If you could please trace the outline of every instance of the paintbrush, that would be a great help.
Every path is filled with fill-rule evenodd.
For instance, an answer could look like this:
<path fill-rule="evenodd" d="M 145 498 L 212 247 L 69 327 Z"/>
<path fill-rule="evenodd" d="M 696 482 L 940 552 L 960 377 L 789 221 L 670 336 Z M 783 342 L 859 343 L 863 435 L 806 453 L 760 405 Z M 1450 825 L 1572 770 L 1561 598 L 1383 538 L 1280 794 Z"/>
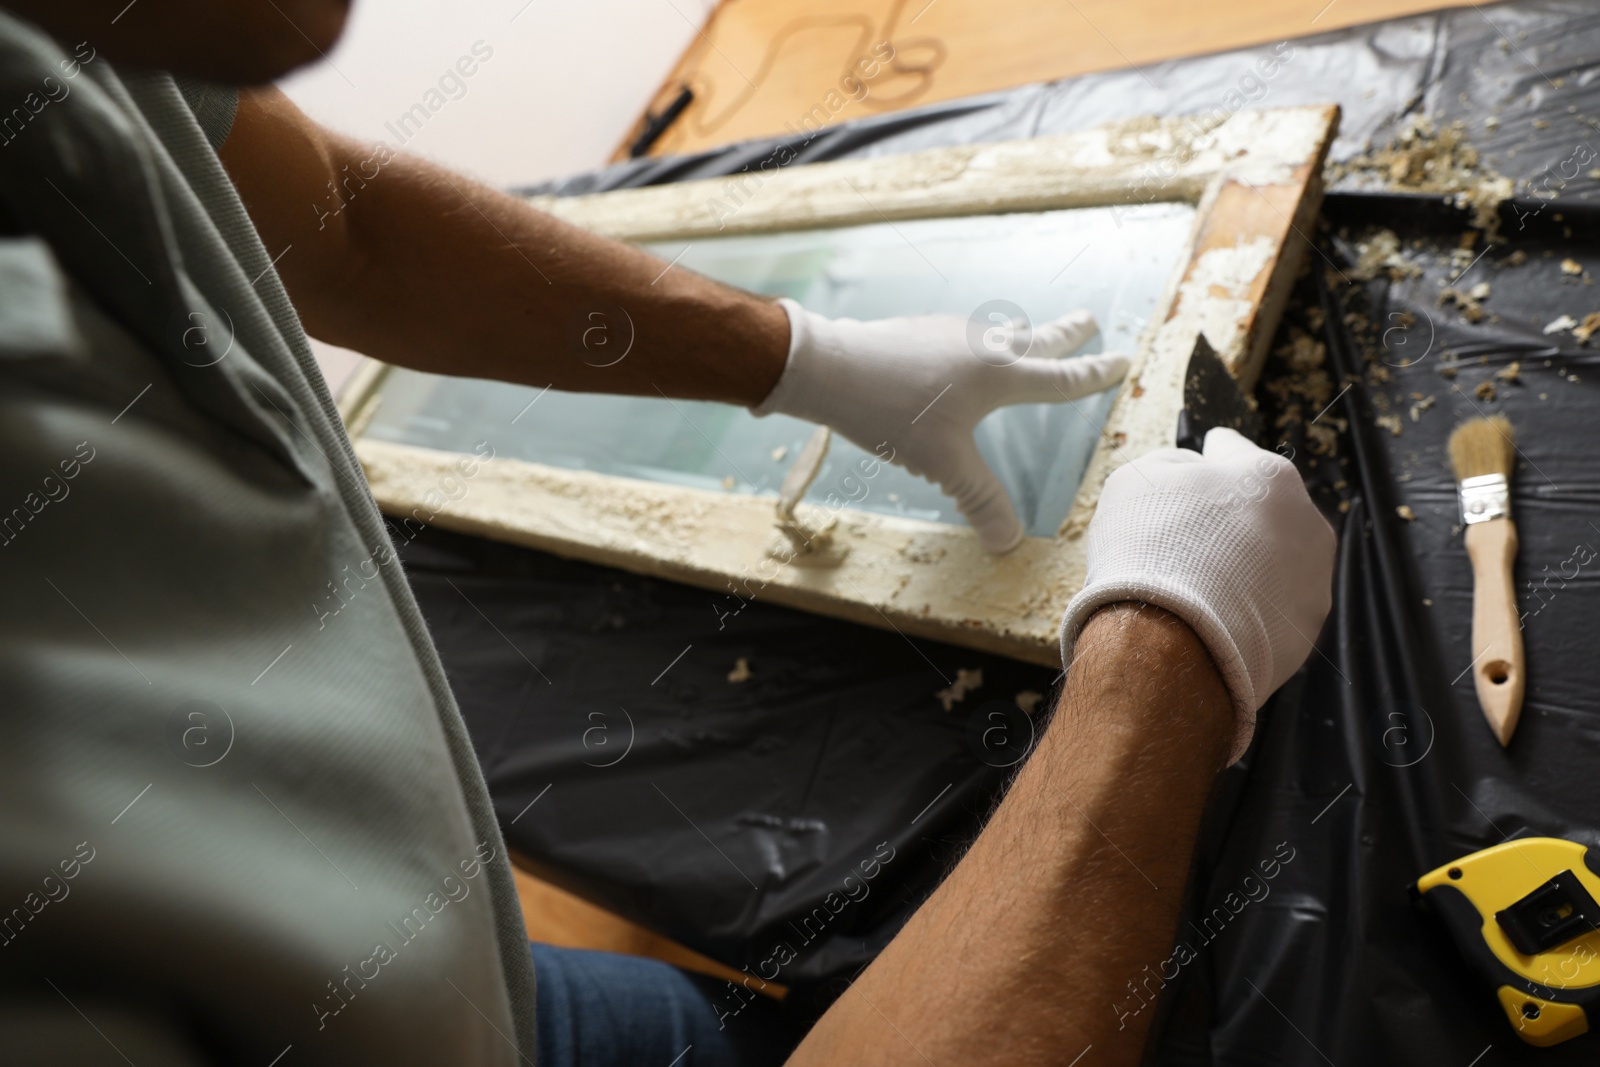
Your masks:
<path fill-rule="evenodd" d="M 1466 547 L 1473 566 L 1472 666 L 1478 700 L 1492 731 L 1503 746 L 1508 744 L 1519 719 L 1524 693 L 1524 653 L 1513 583 L 1513 566 L 1519 543 L 1510 512 L 1509 481 L 1514 467 L 1515 451 L 1512 426 L 1504 415 L 1472 419 L 1458 426 L 1449 437 L 1448 450 L 1458 483 Z"/>

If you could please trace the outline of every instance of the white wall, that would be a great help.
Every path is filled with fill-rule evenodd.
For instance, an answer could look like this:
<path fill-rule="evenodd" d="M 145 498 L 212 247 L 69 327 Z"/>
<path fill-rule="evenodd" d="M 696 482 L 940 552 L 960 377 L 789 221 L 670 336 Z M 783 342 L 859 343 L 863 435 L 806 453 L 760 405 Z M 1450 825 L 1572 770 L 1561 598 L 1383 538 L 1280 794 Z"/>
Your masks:
<path fill-rule="evenodd" d="M 706 20 L 715 0 L 356 0 L 346 34 L 327 60 L 288 77 L 280 86 L 309 115 L 328 126 L 363 139 L 404 148 L 498 187 L 518 186 L 603 165 Z M 315 342 L 313 346 L 335 395 L 360 361 L 358 355 Z M 437 107 L 422 125 L 398 129 L 398 119 L 418 103 Z M 449 73 L 466 56 L 470 77 Z"/>
<path fill-rule="evenodd" d="M 396 143 L 387 126 L 439 84 L 439 79 L 479 41 L 494 54 L 461 84 L 459 100 L 440 94 L 447 101 L 405 147 L 498 186 L 523 184 L 593 168 L 606 160 L 705 21 L 714 0 L 358 0 L 344 38 L 326 61 L 284 80 L 282 89 L 314 118 L 353 136 Z"/>

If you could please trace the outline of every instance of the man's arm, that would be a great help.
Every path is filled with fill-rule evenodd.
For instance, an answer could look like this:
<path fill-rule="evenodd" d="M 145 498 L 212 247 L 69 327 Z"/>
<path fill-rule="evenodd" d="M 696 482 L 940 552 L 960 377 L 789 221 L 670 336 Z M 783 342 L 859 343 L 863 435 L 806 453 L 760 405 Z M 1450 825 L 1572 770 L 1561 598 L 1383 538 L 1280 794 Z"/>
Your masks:
<path fill-rule="evenodd" d="M 1148 452 L 1107 478 L 1086 538 L 1087 582 L 1063 614 L 1062 643 L 1068 678 L 1058 711 L 994 817 L 956 870 L 822 1020 L 797 1052 L 792 1064 L 961 1065 L 1067 1064 L 1093 1045 L 1093 1063 L 1136 1064 L 1153 1014 L 1144 1010 L 1172 957 L 1175 922 L 1207 793 L 1218 769 L 1247 750 L 1260 706 L 1304 663 L 1328 613 L 1336 536 L 1310 499 L 1294 465 L 1226 428 L 1208 432 L 1203 453 L 1171 448 Z"/>
<path fill-rule="evenodd" d="M 826 424 L 857 445 L 926 477 L 950 494 L 989 551 L 1008 552 L 1024 535 L 1004 488 L 978 452 L 972 431 L 988 413 L 1006 404 L 1068 402 L 1120 382 L 1129 362 L 1117 352 L 1066 359 L 1097 332 L 1093 316 L 1081 309 L 1052 322 L 1013 324 L 1000 348 L 989 348 L 994 322 L 983 321 L 983 348 L 974 347 L 972 323 L 953 315 L 912 316 L 868 322 L 827 319 L 790 301 L 774 302 L 734 289 L 542 214 L 521 202 L 430 164 L 331 133 L 308 120 L 276 89 L 242 93 L 234 128 L 220 154 L 311 335 L 408 368 L 567 390 L 719 400 Z"/>
<path fill-rule="evenodd" d="M 1095 1064 L 1138 1062 L 1151 1016 L 1128 989 L 1158 970 L 1169 955 L 1204 801 L 1237 730 L 1233 703 L 1203 644 L 1186 624 L 1161 609 L 1121 603 L 1097 611 L 1078 638 L 1076 658 L 1056 713 L 995 815 L 955 871 L 813 1030 L 790 1061 L 791 1067 L 832 1064 L 922 1067 L 926 1064 L 1064 1065 L 1092 1044 Z"/>
<path fill-rule="evenodd" d="M 310 335 L 405 367 L 568 390 L 713 399 L 751 406 L 768 396 L 783 370 L 789 343 L 789 321 L 781 306 L 681 269 L 668 269 L 646 253 L 554 219 L 516 199 L 411 156 L 393 154 L 328 131 L 308 119 L 276 88 L 241 92 L 234 127 L 219 154 L 277 267 Z M 602 327 L 606 347 L 585 350 L 580 339 L 590 327 Z M 632 326 L 612 312 L 591 320 L 589 311 L 620 306 Z M 625 360 L 601 367 L 620 353 L 630 334 L 634 340 Z"/>

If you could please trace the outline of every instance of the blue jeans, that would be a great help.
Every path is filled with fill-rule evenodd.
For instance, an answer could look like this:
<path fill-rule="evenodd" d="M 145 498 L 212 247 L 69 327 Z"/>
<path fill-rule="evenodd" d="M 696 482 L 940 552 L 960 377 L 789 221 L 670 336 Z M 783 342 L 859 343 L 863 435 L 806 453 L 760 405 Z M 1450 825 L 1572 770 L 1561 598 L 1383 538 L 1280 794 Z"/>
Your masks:
<path fill-rule="evenodd" d="M 657 960 L 603 952 L 560 948 L 536 942 L 530 945 L 536 973 L 537 1067 L 775 1067 L 783 1062 L 796 1042 L 775 1001 L 758 995 L 733 1014 L 727 1013 L 741 1002 L 729 995 L 727 982 L 689 973 Z"/>

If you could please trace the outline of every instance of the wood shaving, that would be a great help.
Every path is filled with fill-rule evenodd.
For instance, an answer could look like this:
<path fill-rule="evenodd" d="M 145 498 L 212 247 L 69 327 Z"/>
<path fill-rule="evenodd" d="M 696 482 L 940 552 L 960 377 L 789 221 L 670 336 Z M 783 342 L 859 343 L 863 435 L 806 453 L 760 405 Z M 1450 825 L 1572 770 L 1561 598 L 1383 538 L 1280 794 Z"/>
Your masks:
<path fill-rule="evenodd" d="M 1485 380 L 1478 383 L 1474 391 L 1478 399 L 1485 401 L 1491 401 L 1495 399 L 1496 393 L 1496 388 L 1493 381 Z"/>
<path fill-rule="evenodd" d="M 983 673 L 981 669 L 958 669 L 955 681 L 949 688 L 938 691 L 935 695 L 946 713 L 952 711 L 955 704 L 961 702 L 968 693 L 981 687 L 983 683 Z"/>
<path fill-rule="evenodd" d="M 1600 331 L 1600 313 L 1589 313 L 1580 324 L 1572 329 L 1573 336 L 1578 340 L 1580 344 L 1587 345 L 1590 338 L 1595 332 Z"/>
<path fill-rule="evenodd" d="M 1491 285 L 1487 282 L 1480 282 L 1472 287 L 1468 292 L 1469 295 L 1472 299 L 1480 302 L 1488 299 L 1491 293 Z"/>
<path fill-rule="evenodd" d="M 780 445 L 773 449 L 770 454 L 771 458 L 774 462 L 780 462 L 785 459 L 789 451 L 788 445 Z"/>
<path fill-rule="evenodd" d="M 1396 508 L 1396 515 L 1402 520 L 1408 522 L 1415 522 L 1417 517 L 1412 508 L 1407 505 L 1401 505 Z"/>
<path fill-rule="evenodd" d="M 1569 258 L 1564 258 L 1560 264 L 1560 269 L 1564 274 L 1576 276 L 1583 274 L 1583 268 L 1581 264 L 1573 259 Z"/>
<path fill-rule="evenodd" d="M 1393 414 L 1376 416 L 1374 422 L 1378 427 L 1387 429 L 1395 436 L 1400 436 L 1403 428 L 1400 416 Z"/>
<path fill-rule="evenodd" d="M 1520 361 L 1513 361 L 1505 367 L 1496 372 L 1496 377 L 1501 380 L 1510 383 L 1515 383 L 1520 381 L 1519 377 L 1521 368 Z"/>
<path fill-rule="evenodd" d="M 1550 335 L 1564 331 L 1570 330 L 1579 325 L 1578 321 L 1569 315 L 1563 314 L 1543 327 L 1543 334 Z"/>
<path fill-rule="evenodd" d="M 1413 403 L 1410 407 L 1410 418 L 1413 423 L 1420 421 L 1420 415 L 1431 408 L 1435 402 L 1435 396 L 1429 395 Z"/>
<path fill-rule="evenodd" d="M 727 681 L 732 684 L 739 684 L 748 680 L 752 675 L 748 660 L 744 657 L 738 657 L 734 666 L 727 676 Z"/>

